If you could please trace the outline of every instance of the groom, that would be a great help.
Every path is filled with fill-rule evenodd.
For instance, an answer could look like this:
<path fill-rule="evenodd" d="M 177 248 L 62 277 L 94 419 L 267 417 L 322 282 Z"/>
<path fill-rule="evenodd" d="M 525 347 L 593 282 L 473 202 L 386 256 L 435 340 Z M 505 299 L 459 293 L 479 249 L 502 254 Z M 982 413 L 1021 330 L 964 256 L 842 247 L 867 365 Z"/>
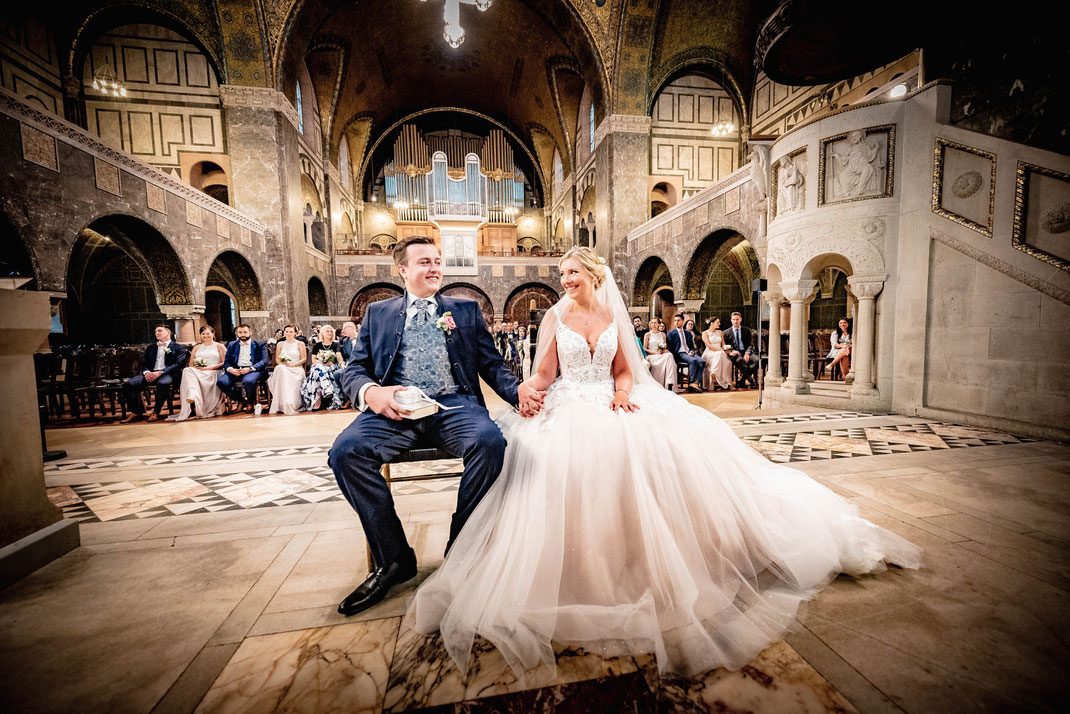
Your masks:
<path fill-rule="evenodd" d="M 506 441 L 486 410 L 479 384 L 480 376 L 505 400 L 529 416 L 539 411 L 544 393 L 522 386 L 504 363 L 483 320 L 478 302 L 436 294 L 442 279 L 441 259 L 432 237 L 414 235 L 399 242 L 392 253 L 406 290 L 404 295 L 368 305 L 356 349 L 341 376 L 342 391 L 362 413 L 337 437 L 327 459 L 343 494 L 360 517 L 377 569 L 339 605 L 338 612 L 348 616 L 363 611 L 382 600 L 390 586 L 410 580 L 417 572 L 416 557 L 406 538 L 389 489 L 379 470 L 382 464 L 408 448 L 434 445 L 464 459 L 464 470 L 459 487 L 457 507 L 451 522 L 447 551 L 473 510 L 501 472 Z M 415 420 L 402 418 L 406 413 L 393 396 L 406 386 L 416 386 L 450 409 Z"/>

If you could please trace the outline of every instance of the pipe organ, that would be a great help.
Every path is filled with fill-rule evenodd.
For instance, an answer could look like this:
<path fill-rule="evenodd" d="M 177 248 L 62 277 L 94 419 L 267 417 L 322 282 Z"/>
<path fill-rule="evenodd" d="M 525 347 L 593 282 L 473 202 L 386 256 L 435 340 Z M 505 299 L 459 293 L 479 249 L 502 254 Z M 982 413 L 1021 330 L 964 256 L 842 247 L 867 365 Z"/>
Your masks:
<path fill-rule="evenodd" d="M 384 170 L 386 200 L 396 211 L 398 221 L 476 220 L 480 222 L 514 224 L 518 215 L 524 210 L 526 180 L 522 171 L 514 165 L 513 151 L 503 132 L 494 128 L 485 139 L 455 132 L 435 132 L 424 135 L 415 125 L 404 125 L 394 143 L 392 160 Z"/>

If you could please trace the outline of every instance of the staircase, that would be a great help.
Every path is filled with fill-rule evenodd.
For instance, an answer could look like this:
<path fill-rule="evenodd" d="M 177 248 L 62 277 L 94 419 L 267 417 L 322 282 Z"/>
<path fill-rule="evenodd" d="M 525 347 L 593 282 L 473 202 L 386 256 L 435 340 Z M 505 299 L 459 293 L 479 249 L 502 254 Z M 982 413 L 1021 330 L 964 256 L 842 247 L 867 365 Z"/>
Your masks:
<path fill-rule="evenodd" d="M 841 381 L 815 381 L 809 383 L 809 393 L 816 396 L 849 399 L 850 386 Z"/>

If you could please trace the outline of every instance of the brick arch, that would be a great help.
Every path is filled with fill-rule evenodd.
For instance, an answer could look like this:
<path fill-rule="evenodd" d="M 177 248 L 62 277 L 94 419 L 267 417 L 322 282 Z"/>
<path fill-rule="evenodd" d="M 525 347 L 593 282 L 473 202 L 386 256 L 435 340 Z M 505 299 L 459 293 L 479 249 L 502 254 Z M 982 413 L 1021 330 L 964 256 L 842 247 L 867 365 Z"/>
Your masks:
<path fill-rule="evenodd" d="M 485 292 L 470 284 L 464 283 L 454 283 L 447 286 L 441 290 L 442 294 L 452 297 L 471 299 L 475 301 L 479 304 L 484 320 L 488 327 L 493 323 L 494 313 L 492 302 Z"/>
<path fill-rule="evenodd" d="M 531 301 L 535 300 L 535 310 L 546 310 L 553 306 L 559 299 L 559 295 L 546 285 L 538 283 L 528 283 L 515 288 L 506 301 L 503 311 L 504 319 L 527 324 L 530 320 Z"/>
<path fill-rule="evenodd" d="M 349 314 L 353 322 L 362 322 L 367 306 L 375 302 L 403 295 L 403 290 L 398 286 L 387 283 L 374 283 L 360 289 L 354 296 L 350 303 Z"/>

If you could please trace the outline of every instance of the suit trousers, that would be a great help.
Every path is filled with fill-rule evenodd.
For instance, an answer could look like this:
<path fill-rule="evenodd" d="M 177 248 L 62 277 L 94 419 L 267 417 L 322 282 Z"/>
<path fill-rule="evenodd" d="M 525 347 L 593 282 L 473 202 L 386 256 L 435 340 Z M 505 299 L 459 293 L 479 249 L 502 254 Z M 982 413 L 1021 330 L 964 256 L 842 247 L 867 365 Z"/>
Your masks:
<path fill-rule="evenodd" d="M 257 383 L 263 379 L 263 374 L 255 370 L 241 376 L 232 375 L 224 369 L 217 380 L 217 384 L 222 391 L 235 401 L 241 401 L 244 395 L 244 401 L 249 404 L 256 404 Z"/>
<path fill-rule="evenodd" d="M 743 355 L 737 351 L 731 357 L 732 362 L 738 370 L 743 380 L 754 380 L 758 365 L 758 360 L 756 356 L 752 354 L 749 359 L 745 361 Z"/>
<path fill-rule="evenodd" d="M 173 377 L 168 374 L 161 374 L 154 382 L 149 382 L 142 373 L 126 380 L 123 384 L 123 394 L 128 410 L 135 414 L 143 414 L 144 408 L 140 394 L 148 385 L 155 385 L 156 390 L 155 395 L 154 412 L 160 415 L 163 405 L 170 401 L 173 388 Z"/>
<path fill-rule="evenodd" d="M 702 374 L 705 368 L 706 364 L 705 360 L 698 355 L 678 354 L 674 355 L 678 365 L 687 365 L 689 372 L 689 384 L 701 387 L 702 382 Z"/>
<path fill-rule="evenodd" d="M 395 421 L 368 410 L 360 414 L 336 439 L 329 453 L 328 462 L 346 499 L 358 513 L 377 566 L 382 567 L 413 553 L 408 543 L 388 485 L 379 471 L 380 467 L 401 452 L 416 447 L 439 447 L 464 461 L 464 469 L 460 483 L 456 510 L 451 521 L 447 551 L 480 501 L 497 478 L 503 465 L 506 442 L 500 430 L 474 396 L 454 394 L 435 397 L 443 405 L 461 408 L 438 412 L 421 419 Z"/>

